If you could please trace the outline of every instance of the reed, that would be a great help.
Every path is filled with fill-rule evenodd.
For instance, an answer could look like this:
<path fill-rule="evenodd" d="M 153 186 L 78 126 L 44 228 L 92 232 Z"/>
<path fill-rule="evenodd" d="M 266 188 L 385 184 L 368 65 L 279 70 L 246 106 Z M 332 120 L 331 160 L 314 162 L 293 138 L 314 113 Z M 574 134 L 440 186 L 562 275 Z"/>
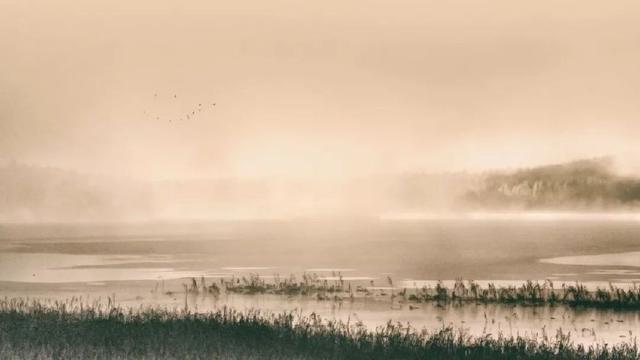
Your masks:
<path fill-rule="evenodd" d="M 635 341 L 613 346 L 602 345 L 586 347 L 574 344 L 568 335 L 559 330 L 555 337 L 539 336 L 529 338 L 498 335 L 494 336 L 471 337 L 463 331 L 444 326 L 433 331 L 419 331 L 407 325 L 390 323 L 369 331 L 361 323 L 332 321 L 313 314 L 307 316 L 294 312 L 269 314 L 254 310 L 242 312 L 225 307 L 205 314 L 179 310 L 144 308 L 133 310 L 120 308 L 110 299 L 106 305 L 99 302 L 87 304 L 80 298 L 51 302 L 23 299 L 0 299 L 0 359 L 62 359 L 73 358 L 114 359 L 178 359 L 221 358 L 251 359 L 548 359 L 638 359 L 640 355 Z"/>
<path fill-rule="evenodd" d="M 191 284 L 184 284 L 185 292 L 212 294 L 216 296 L 222 293 L 247 294 L 266 294 L 296 296 L 310 296 L 320 300 L 354 300 L 365 297 L 387 298 L 392 301 L 412 303 L 433 302 L 462 304 L 467 303 L 490 304 L 553 305 L 560 304 L 575 307 L 589 307 L 627 309 L 640 309 L 640 288 L 634 286 L 628 290 L 611 285 L 607 288 L 598 288 L 590 291 L 582 284 L 578 282 L 568 285 L 564 283 L 559 287 L 554 287 L 554 283 L 549 280 L 543 282 L 527 281 L 519 286 L 497 286 L 491 282 L 484 288 L 472 280 L 466 281 L 457 278 L 452 289 L 439 280 L 434 287 L 410 288 L 393 287 L 393 279 L 387 276 L 387 283 L 391 286 L 381 290 L 373 286 L 366 286 L 355 281 L 345 281 L 340 273 L 334 274 L 331 281 L 324 279 L 315 274 L 304 274 L 299 278 L 294 275 L 283 277 L 276 274 L 269 280 L 257 274 L 250 274 L 238 277 L 222 278 L 208 286 L 202 277 L 200 287 L 195 279 L 191 279 Z"/>
<path fill-rule="evenodd" d="M 448 289 L 439 281 L 435 288 L 425 287 L 415 290 L 407 296 L 407 300 L 417 302 L 427 302 L 431 301 L 451 303 L 460 303 L 471 302 L 484 304 L 493 303 L 531 305 L 553 305 L 560 304 L 575 307 L 589 307 L 627 309 L 640 309 L 640 289 L 636 287 L 624 289 L 610 285 L 607 289 L 598 288 L 594 290 L 589 290 L 582 284 L 577 282 L 569 285 L 564 284 L 559 288 L 555 288 L 552 281 L 538 282 L 528 281 L 519 286 L 498 287 L 490 282 L 485 289 L 473 281 L 464 282 L 458 279 L 452 289 Z"/>

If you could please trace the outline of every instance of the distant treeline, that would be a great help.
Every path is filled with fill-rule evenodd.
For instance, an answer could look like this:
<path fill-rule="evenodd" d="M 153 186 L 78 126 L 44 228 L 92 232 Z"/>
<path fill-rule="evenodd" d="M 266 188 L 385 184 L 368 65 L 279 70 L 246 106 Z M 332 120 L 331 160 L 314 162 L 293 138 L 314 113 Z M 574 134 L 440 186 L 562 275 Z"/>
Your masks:
<path fill-rule="evenodd" d="M 608 158 L 588 159 L 564 164 L 545 166 L 528 169 L 522 169 L 509 173 L 501 172 L 488 174 L 475 188 L 468 191 L 464 196 L 464 201 L 471 205 L 492 208 L 510 208 L 514 207 L 559 209 L 593 207 L 604 209 L 618 207 L 630 207 L 640 202 L 640 179 L 618 175 L 613 172 L 612 160 Z"/>
<path fill-rule="evenodd" d="M 209 178 L 191 180 L 147 181 L 104 175 L 88 174 L 56 168 L 12 163 L 0 165 L 0 222 L 27 221 L 112 221 L 146 219 L 265 217 L 332 215 L 377 215 L 390 212 L 437 211 L 476 209 L 498 210 L 507 209 L 626 209 L 640 204 L 640 179 L 621 176 L 615 173 L 610 159 L 602 158 L 507 172 L 496 172 L 483 174 L 453 173 L 433 174 L 427 173 L 381 174 L 354 178 L 332 179 Z"/>

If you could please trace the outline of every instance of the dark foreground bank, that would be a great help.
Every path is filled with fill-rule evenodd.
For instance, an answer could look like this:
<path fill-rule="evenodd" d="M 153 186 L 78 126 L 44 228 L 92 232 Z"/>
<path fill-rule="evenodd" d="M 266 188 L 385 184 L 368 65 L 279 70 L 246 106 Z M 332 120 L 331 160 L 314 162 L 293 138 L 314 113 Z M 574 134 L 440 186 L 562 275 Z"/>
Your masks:
<path fill-rule="evenodd" d="M 548 337 L 542 333 L 537 339 L 515 338 L 499 336 L 471 337 L 458 330 L 444 327 L 433 332 L 417 331 L 394 323 L 369 332 L 361 324 L 350 322 L 344 323 L 327 321 L 313 314 L 306 316 L 294 313 L 263 314 L 258 311 L 241 312 L 226 308 L 208 314 L 196 314 L 191 312 L 153 309 L 125 310 L 108 304 L 104 306 L 97 303 L 88 306 L 78 299 L 46 303 L 21 299 L 0 299 L 0 359 L 20 358 L 42 359 L 91 358 L 162 358 L 181 359 L 210 358 L 251 359 L 526 359 L 640 359 L 637 346 L 633 343 L 611 346 L 603 345 L 589 348 L 573 345 L 568 337 L 561 333 Z"/>

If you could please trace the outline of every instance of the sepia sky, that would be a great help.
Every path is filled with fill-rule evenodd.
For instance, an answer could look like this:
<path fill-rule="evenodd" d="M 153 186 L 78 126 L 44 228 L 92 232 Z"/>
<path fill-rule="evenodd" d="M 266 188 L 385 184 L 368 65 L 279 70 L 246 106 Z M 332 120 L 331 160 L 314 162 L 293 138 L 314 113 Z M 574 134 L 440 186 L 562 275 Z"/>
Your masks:
<path fill-rule="evenodd" d="M 451 171 L 532 165 L 605 155 L 615 155 L 630 168 L 637 168 L 640 125 L 640 3 L 633 1 L 556 0 L 530 1 L 498 0 L 436 1 L 320 0 L 159 1 L 155 0 L 67 1 L 0 0 L 0 158 L 87 171 L 153 179 L 222 176 L 335 176 L 404 171 Z M 176 120 L 202 103 L 206 109 L 193 118 Z"/>

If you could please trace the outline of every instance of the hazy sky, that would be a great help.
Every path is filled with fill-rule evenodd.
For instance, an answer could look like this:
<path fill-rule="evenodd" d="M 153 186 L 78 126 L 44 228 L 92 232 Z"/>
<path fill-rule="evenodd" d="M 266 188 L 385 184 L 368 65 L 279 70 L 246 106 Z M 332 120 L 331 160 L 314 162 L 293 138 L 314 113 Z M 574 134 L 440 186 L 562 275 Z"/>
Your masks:
<path fill-rule="evenodd" d="M 179 1 L 64 0 L 56 1 L 0 0 L 0 158 L 146 178 L 218 176 L 290 175 L 311 176 L 396 171 L 438 171 L 526 165 L 613 154 L 632 164 L 640 136 L 640 5 L 638 1 L 520 1 L 508 0 L 428 1 L 325 0 Z M 174 120 L 201 103 L 218 105 L 192 120 Z"/>

